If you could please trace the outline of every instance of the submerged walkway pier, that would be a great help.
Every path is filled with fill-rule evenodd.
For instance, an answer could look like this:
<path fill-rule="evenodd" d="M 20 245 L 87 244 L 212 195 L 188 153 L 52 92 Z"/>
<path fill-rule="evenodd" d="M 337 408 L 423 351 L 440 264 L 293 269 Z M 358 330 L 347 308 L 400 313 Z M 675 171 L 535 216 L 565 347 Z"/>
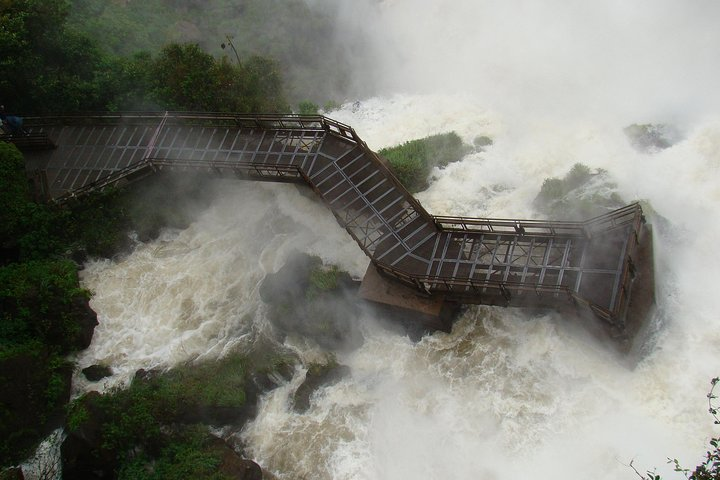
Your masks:
<path fill-rule="evenodd" d="M 110 186 L 119 186 L 165 170 L 210 172 L 252 179 L 308 183 L 371 260 L 371 267 L 384 278 L 411 288 L 417 296 L 439 301 L 510 306 L 542 307 L 591 312 L 619 330 L 625 330 L 634 284 L 652 285 L 652 268 L 643 268 L 647 262 L 652 263 L 651 244 L 640 206 L 634 204 L 584 222 L 470 218 L 430 215 L 391 173 L 384 161 L 367 146 L 350 127 L 322 116 L 151 113 L 73 117 L 29 117 L 24 124 L 31 135 L 16 142 L 25 152 L 28 174 L 34 181 L 38 195 L 48 201 L 60 202 Z"/>

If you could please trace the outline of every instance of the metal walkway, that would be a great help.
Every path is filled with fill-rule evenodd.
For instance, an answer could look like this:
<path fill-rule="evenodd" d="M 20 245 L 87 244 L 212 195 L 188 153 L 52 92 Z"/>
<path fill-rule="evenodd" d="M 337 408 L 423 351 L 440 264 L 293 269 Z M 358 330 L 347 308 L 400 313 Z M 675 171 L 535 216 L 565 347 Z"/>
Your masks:
<path fill-rule="evenodd" d="M 633 259 L 637 251 L 643 223 L 642 210 L 637 203 L 585 222 L 560 222 L 431 216 L 389 171 L 384 161 L 368 148 L 351 127 L 321 116 L 244 116 L 216 114 L 175 114 L 163 113 L 82 117 L 51 117 L 26 118 L 25 125 L 30 132 L 26 154 L 28 171 L 42 197 L 58 202 L 110 186 L 126 183 L 163 170 L 204 171 L 263 180 L 304 182 L 313 188 L 382 274 L 414 288 L 419 295 L 438 296 L 463 303 L 563 308 L 585 306 L 614 326 L 623 327 L 635 268 Z"/>

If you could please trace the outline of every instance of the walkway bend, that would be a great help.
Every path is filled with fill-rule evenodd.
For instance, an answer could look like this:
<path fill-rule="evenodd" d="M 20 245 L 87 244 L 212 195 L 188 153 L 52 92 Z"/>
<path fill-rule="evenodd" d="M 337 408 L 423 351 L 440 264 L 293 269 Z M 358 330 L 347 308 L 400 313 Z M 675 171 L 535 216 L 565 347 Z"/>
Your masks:
<path fill-rule="evenodd" d="M 197 113 L 142 113 L 73 117 L 38 117 L 25 119 L 30 135 L 17 143 L 26 152 L 27 168 L 41 197 L 59 202 L 113 185 L 121 185 L 164 170 L 203 171 L 261 180 L 305 182 L 315 191 L 382 274 L 415 289 L 418 295 L 441 296 L 448 300 L 466 303 L 564 308 L 587 308 L 614 326 L 622 328 L 625 321 L 644 221 L 640 205 L 634 204 L 584 222 L 559 222 L 528 220 L 471 218 L 430 215 L 390 172 L 383 160 L 362 141 L 351 127 L 322 116 L 201 114 Z"/>

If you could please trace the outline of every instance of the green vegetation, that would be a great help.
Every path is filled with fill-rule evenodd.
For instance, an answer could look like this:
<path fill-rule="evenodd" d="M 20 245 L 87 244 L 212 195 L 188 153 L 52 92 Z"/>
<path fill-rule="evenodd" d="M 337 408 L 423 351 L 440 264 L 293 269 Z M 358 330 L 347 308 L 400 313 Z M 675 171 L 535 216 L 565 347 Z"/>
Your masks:
<path fill-rule="evenodd" d="M 311 101 L 303 101 L 298 104 L 298 113 L 304 115 L 317 115 L 319 112 L 319 106 Z"/>
<path fill-rule="evenodd" d="M 224 425 L 243 422 L 252 410 L 257 399 L 258 387 L 254 383 L 266 370 L 265 379 L 279 374 L 286 364 L 276 358 L 261 356 L 254 360 L 239 354 L 231 354 L 218 361 L 181 365 L 165 372 L 151 371 L 138 373 L 128 388 L 119 388 L 102 395 L 92 392 L 73 402 L 69 409 L 66 425 L 69 440 L 66 458 L 66 473 L 79 476 L 87 466 L 99 462 L 93 467 L 121 479 L 227 478 L 219 465 L 231 450 L 223 443 L 209 434 L 208 425 Z"/>
<path fill-rule="evenodd" d="M 214 448 L 211 438 L 203 428 L 190 428 L 174 435 L 167 443 L 161 447 L 159 454 L 151 455 L 144 453 L 137 454 L 123 463 L 116 477 L 120 480 L 160 480 L 169 479 L 228 480 L 232 478 L 217 471 L 221 463 L 222 452 Z"/>
<path fill-rule="evenodd" d="M 149 51 L 140 49 L 124 52 L 122 56 L 110 51 L 102 51 L 88 34 L 96 33 L 75 22 L 68 22 L 70 3 L 62 0 L 20 0 L 0 3 L 0 63 L 3 67 L 3 75 L 0 79 L 0 98 L 6 99 L 8 110 L 24 114 L 37 113 L 141 109 L 155 109 L 254 112 L 280 112 L 289 110 L 285 97 L 280 66 L 272 57 L 248 53 L 241 62 L 233 63 L 224 56 L 216 57 L 206 52 L 196 43 L 159 43 Z M 72 7 L 76 9 L 99 9 L 119 7 L 119 2 L 77 2 Z M 157 2 L 140 2 L 122 10 L 142 14 L 142 9 L 157 6 Z M 136 29 L 146 29 L 151 16 L 137 16 Z M 100 17 L 89 15 L 85 19 L 89 22 Z M 135 38 L 126 31 L 121 38 Z"/>
<path fill-rule="evenodd" d="M 412 193 L 424 190 L 428 187 L 428 177 L 433 167 L 442 167 L 459 160 L 470 151 L 469 147 L 463 144 L 462 139 L 454 132 L 430 136 L 422 139 L 408 141 L 401 145 L 379 150 L 378 154 L 389 162 L 392 171 L 404 186 Z"/>
<path fill-rule="evenodd" d="M 693 470 L 683 467 L 677 459 L 668 459 L 667 463 L 674 465 L 674 471 L 682 474 L 687 480 L 716 480 L 720 479 L 720 437 L 714 437 L 709 442 L 709 448 L 705 454 L 704 458 Z M 707 395 L 708 401 L 708 411 L 713 418 L 715 425 L 720 425 L 720 419 L 718 415 L 717 397 L 714 392 L 717 385 L 720 384 L 720 378 L 716 377 L 711 380 L 711 387 L 710 391 Z M 654 471 L 647 471 L 645 475 L 641 474 L 634 466 L 631 460 L 630 466 L 641 480 L 662 480 L 662 477 Z"/>
<path fill-rule="evenodd" d="M 309 274 L 309 285 L 305 293 L 307 299 L 310 300 L 316 298 L 324 292 L 329 292 L 339 288 L 341 280 L 348 275 L 347 272 L 343 272 L 335 265 L 326 266 L 319 264 L 313 267 Z"/>
<path fill-rule="evenodd" d="M 298 253 L 290 257 L 284 266 L 276 273 L 267 275 L 260 286 L 260 294 L 264 302 L 268 304 L 268 318 L 278 332 L 284 335 L 299 335 L 312 340 L 322 347 L 335 350 L 358 345 L 362 342 L 362 337 L 357 325 L 360 312 L 356 305 L 344 299 L 344 294 L 357 288 L 349 274 L 332 265 L 324 265 L 319 257 Z"/>
<path fill-rule="evenodd" d="M 598 170 L 595 174 L 585 165 L 578 163 L 561 179 L 553 177 L 545 179 L 539 193 L 534 201 L 535 207 L 550 219 L 575 220 L 585 220 L 622 206 L 625 204 L 615 191 L 616 185 L 611 182 L 606 171 Z"/>
<path fill-rule="evenodd" d="M 89 343 L 89 333 L 95 325 L 94 316 L 87 306 L 88 292 L 79 287 L 76 264 L 59 256 L 67 244 L 67 238 L 61 235 L 67 216 L 47 206 L 31 202 L 21 154 L 15 147 L 0 141 L 0 199 L 4 206 L 1 215 L 2 243 L 0 247 L 0 383 L 5 386 L 0 392 L 0 457 L 4 462 L 15 462 L 24 458 L 49 428 L 54 419 L 61 415 L 63 406 L 69 396 L 71 367 L 62 356 L 85 346 Z"/>
<path fill-rule="evenodd" d="M 333 1 L 314 6 L 302 0 L 215 0 L 211 2 L 196 0 L 159 0 L 148 2 L 137 2 L 94 0 L 73 0 L 68 25 L 97 41 L 103 51 L 114 56 L 130 56 L 144 50 L 155 56 L 166 44 L 177 43 L 198 44 L 203 50 L 218 58 L 227 54 L 232 62 L 237 61 L 233 49 L 243 58 L 258 56 L 274 59 L 282 65 L 282 82 L 290 87 L 289 95 L 294 104 L 308 98 L 316 102 L 323 102 L 330 98 L 346 98 L 351 59 L 347 54 L 348 48 L 338 36 Z"/>

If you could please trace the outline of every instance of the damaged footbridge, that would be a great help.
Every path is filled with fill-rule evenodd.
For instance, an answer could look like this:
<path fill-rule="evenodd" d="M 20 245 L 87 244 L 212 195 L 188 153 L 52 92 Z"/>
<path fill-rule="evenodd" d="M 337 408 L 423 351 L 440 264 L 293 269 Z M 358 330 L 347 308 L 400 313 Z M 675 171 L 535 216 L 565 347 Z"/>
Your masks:
<path fill-rule="evenodd" d="M 322 116 L 285 116 L 181 113 L 152 113 L 72 117 L 37 117 L 24 120 L 28 135 L 13 140 L 25 153 L 28 173 L 40 198 L 57 203 L 111 186 L 120 186 L 162 171 L 210 172 L 250 179 L 305 183 L 312 188 L 372 261 L 360 291 L 368 299 L 427 312 L 438 306 L 465 303 L 543 308 L 594 314 L 618 332 L 624 332 L 629 321 L 646 313 L 653 298 L 652 237 L 638 203 L 583 222 L 569 222 L 436 216 L 429 214 L 392 174 L 385 162 L 365 144 L 351 127 Z"/>

